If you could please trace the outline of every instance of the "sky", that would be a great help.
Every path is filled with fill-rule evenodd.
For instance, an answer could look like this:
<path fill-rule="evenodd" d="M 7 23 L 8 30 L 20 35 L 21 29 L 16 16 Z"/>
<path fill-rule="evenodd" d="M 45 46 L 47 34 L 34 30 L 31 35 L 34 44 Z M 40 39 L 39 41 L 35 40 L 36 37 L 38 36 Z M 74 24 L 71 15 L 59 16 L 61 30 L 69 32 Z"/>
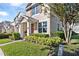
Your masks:
<path fill-rule="evenodd" d="M 25 10 L 26 4 L 27 3 L 0 3 L 0 22 L 5 21 L 11 21 L 12 22 L 18 13 L 18 12 L 22 11 L 21 12 Z"/>

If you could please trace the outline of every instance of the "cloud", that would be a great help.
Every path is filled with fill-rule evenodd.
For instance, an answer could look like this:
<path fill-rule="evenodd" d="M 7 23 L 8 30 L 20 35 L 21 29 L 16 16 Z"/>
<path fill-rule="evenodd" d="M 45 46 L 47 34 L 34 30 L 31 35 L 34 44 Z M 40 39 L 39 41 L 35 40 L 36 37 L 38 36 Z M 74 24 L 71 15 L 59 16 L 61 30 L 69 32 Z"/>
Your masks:
<path fill-rule="evenodd" d="M 12 6 L 18 7 L 22 5 L 24 3 L 8 3 Z"/>
<path fill-rule="evenodd" d="M 0 11 L 0 16 L 7 16 L 8 14 L 8 13 L 4 11 Z"/>

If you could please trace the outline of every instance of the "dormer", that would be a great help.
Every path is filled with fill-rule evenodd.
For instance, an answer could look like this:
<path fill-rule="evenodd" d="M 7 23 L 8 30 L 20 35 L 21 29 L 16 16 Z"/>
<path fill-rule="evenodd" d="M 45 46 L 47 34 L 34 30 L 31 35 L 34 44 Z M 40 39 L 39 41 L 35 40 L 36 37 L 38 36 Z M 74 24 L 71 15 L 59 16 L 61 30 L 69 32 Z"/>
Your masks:
<path fill-rule="evenodd" d="M 29 3 L 31 4 L 27 4 L 26 8 L 26 12 L 28 16 L 32 16 L 41 12 L 41 7 L 40 3 L 31 3 L 33 4 Z"/>

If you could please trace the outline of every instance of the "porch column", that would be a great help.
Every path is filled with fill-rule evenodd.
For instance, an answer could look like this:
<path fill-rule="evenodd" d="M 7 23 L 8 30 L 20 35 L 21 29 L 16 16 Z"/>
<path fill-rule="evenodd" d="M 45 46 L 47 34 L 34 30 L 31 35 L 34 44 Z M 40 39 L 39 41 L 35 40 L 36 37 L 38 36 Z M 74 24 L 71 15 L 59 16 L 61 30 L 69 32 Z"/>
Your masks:
<path fill-rule="evenodd" d="M 21 37 L 23 37 L 22 25 L 23 24 L 19 24 L 19 32 Z"/>
<path fill-rule="evenodd" d="M 38 30 L 38 26 L 39 22 L 37 22 L 37 33 L 39 33 Z"/>
<path fill-rule="evenodd" d="M 27 35 L 28 37 L 31 33 L 31 23 L 29 22 L 27 22 Z"/>
<path fill-rule="evenodd" d="M 16 26 L 14 24 L 14 32 L 16 32 Z"/>

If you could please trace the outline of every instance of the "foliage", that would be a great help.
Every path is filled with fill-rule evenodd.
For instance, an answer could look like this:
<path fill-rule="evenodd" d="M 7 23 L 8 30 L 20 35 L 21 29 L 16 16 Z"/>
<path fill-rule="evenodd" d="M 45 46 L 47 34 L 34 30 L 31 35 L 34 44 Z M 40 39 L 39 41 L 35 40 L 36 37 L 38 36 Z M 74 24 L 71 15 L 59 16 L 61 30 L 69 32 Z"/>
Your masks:
<path fill-rule="evenodd" d="M 58 37 L 54 37 L 48 38 L 50 37 L 46 38 L 42 37 L 30 36 L 25 36 L 25 39 L 28 41 L 33 42 L 38 44 L 42 44 L 50 46 L 53 45 L 57 45 L 62 42 L 62 39 Z"/>
<path fill-rule="evenodd" d="M 0 44 L 11 42 L 11 39 L 0 39 Z"/>
<path fill-rule="evenodd" d="M 22 42 L 18 42 L 10 44 L 3 46 L 0 47 L 3 51 L 6 56 L 47 56 L 49 51 L 50 50 L 45 48 L 48 46 L 35 44 L 29 42 L 23 41 Z"/>
<path fill-rule="evenodd" d="M 17 40 L 20 39 L 20 34 L 18 32 L 14 32 L 14 34 L 13 32 L 11 36 L 8 37 L 13 40 Z"/>
<path fill-rule="evenodd" d="M 73 31 L 72 30 L 72 35 L 78 35 L 78 33 L 76 33 Z"/>
<path fill-rule="evenodd" d="M 8 33 L 0 33 L 0 39 L 9 38 L 9 36 L 12 34 Z"/>
<path fill-rule="evenodd" d="M 49 37 L 49 34 L 46 34 L 38 33 L 36 34 L 32 34 L 32 36 L 43 37 Z"/>
<path fill-rule="evenodd" d="M 71 39 L 79 39 L 79 35 L 72 35 Z"/>
<path fill-rule="evenodd" d="M 72 33 L 71 39 L 79 39 L 79 34 L 74 32 L 73 30 Z"/>
<path fill-rule="evenodd" d="M 51 11 L 54 11 L 50 13 L 53 14 L 51 15 L 58 16 L 61 21 L 62 21 L 62 25 L 65 37 L 66 42 L 69 43 L 71 38 L 72 30 L 74 24 L 78 19 L 79 21 L 79 6 L 78 8 L 79 4 L 75 3 L 70 4 L 72 3 L 67 3 L 63 4 L 65 3 L 61 4 L 57 3 L 59 4 L 54 3 L 56 4 L 47 4 L 51 7 Z"/>
<path fill-rule="evenodd" d="M 61 38 L 62 39 L 66 38 L 64 36 L 64 32 L 62 31 L 58 31 L 56 32 L 51 33 L 51 35 L 56 37 L 56 36 Z"/>
<path fill-rule="evenodd" d="M 70 45 L 64 45 L 64 56 L 79 56 L 79 44 L 72 44 Z"/>

